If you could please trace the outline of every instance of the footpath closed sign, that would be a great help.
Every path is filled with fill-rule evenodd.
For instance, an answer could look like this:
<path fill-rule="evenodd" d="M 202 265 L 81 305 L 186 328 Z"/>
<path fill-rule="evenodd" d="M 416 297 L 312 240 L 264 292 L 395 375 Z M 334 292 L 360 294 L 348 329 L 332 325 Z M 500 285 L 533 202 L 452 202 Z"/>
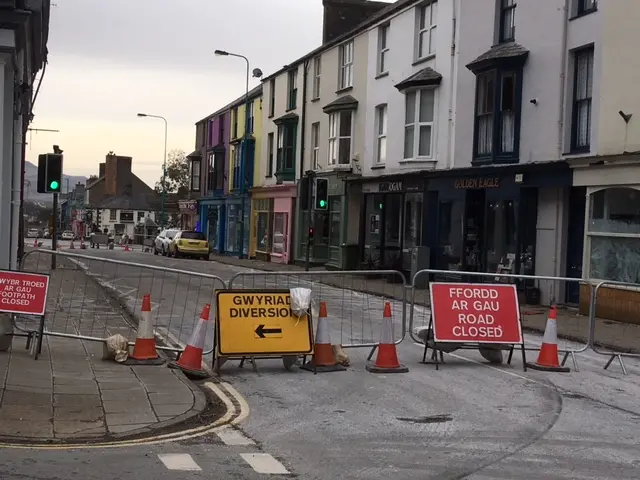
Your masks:
<path fill-rule="evenodd" d="M 432 283 L 430 287 L 432 317 L 434 334 L 434 341 L 441 342 L 515 344 L 522 344 L 523 340 L 517 291 L 515 285 L 471 284 L 445 283 Z"/>
<path fill-rule="evenodd" d="M 311 320 L 308 316 L 298 317 L 293 314 L 290 307 L 290 294 L 288 290 L 221 290 L 217 292 L 216 337 L 217 348 L 219 356 L 283 355 L 310 354 L 313 350 L 313 336 Z"/>
<path fill-rule="evenodd" d="M 0 312 L 43 316 L 45 312 L 49 281 L 49 275 L 14 271 L 0 270 Z"/>

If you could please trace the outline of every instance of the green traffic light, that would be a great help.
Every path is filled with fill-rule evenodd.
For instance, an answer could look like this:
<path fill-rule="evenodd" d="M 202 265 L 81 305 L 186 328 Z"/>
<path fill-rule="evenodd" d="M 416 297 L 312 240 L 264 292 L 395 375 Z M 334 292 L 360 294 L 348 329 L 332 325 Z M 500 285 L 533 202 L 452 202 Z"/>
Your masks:
<path fill-rule="evenodd" d="M 383 205 L 381 202 L 379 205 L 379 209 L 382 210 L 383 209 Z"/>
<path fill-rule="evenodd" d="M 59 182 L 58 182 L 54 180 L 50 184 L 50 189 L 53 190 L 57 190 L 59 187 Z"/>
<path fill-rule="evenodd" d="M 324 200 L 320 200 L 319 204 L 320 206 L 320 207 L 324 208 L 326 205 L 326 201 Z"/>

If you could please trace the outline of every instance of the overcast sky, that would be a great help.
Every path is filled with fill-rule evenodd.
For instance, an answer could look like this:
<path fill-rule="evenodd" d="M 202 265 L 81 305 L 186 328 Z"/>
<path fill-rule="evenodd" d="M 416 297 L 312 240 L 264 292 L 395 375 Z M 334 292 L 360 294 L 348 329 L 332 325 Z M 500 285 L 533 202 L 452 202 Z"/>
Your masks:
<path fill-rule="evenodd" d="M 28 138 L 27 159 L 37 164 L 37 154 L 51 151 L 52 144 L 59 144 L 65 153 L 65 174 L 86 175 L 97 174 L 99 164 L 109 150 L 133 157 L 133 171 L 151 186 L 160 177 L 163 151 L 163 124 L 161 120 L 137 118 L 135 113 L 142 112 L 165 116 L 168 121 L 168 149 L 179 148 L 189 153 L 194 150 L 196 122 L 244 93 L 245 65 L 241 59 L 213 56 L 214 49 L 221 49 L 245 55 L 251 60 L 251 68 L 259 67 L 267 75 L 320 45 L 322 26 L 322 0 L 52 0 L 49 42 L 49 61 L 34 111 L 35 118 L 31 128 L 58 129 L 59 133 L 32 132 Z"/>

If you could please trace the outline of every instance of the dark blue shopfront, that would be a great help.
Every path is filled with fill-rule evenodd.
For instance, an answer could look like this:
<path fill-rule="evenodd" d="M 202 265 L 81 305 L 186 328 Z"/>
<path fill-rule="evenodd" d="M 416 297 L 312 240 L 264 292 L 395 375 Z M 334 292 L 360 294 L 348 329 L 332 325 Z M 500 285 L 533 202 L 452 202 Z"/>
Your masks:
<path fill-rule="evenodd" d="M 443 270 L 535 275 L 539 199 L 541 190 L 570 188 L 572 181 L 572 172 L 564 162 L 555 162 L 554 164 L 522 165 L 495 167 L 476 167 L 469 169 L 453 170 L 444 175 L 431 175 L 427 182 L 425 244 L 430 247 L 432 268 Z"/>

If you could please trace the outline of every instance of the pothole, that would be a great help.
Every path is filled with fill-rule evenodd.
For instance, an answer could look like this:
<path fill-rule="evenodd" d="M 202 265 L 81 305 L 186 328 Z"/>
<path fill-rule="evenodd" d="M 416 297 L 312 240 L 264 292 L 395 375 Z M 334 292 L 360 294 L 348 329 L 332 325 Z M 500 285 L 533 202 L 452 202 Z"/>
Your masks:
<path fill-rule="evenodd" d="M 448 422 L 452 420 L 452 416 L 448 414 L 437 414 L 439 415 L 434 415 L 418 417 L 397 417 L 396 419 L 403 422 L 421 424 L 443 423 Z"/>

